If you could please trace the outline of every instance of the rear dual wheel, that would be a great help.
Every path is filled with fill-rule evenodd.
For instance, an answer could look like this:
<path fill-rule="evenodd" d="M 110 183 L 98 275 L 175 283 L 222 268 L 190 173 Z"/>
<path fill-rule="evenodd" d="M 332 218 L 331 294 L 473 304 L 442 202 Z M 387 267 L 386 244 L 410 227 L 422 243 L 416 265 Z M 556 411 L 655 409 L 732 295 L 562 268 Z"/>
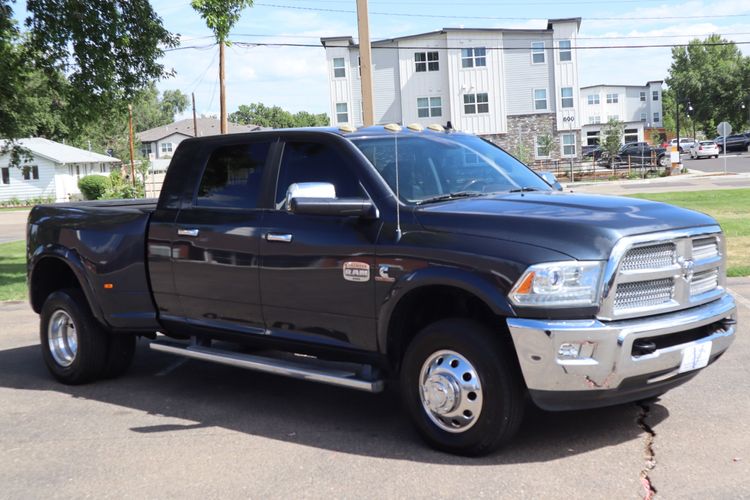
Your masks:
<path fill-rule="evenodd" d="M 104 329 L 93 316 L 83 293 L 78 289 L 64 289 L 53 293 L 48 297 L 43 306 L 40 319 L 40 340 L 44 361 L 51 374 L 60 382 L 72 385 L 87 383 L 97 379 L 115 377 L 125 372 L 132 362 L 135 349 L 135 336 L 122 334 L 114 335 Z"/>
<path fill-rule="evenodd" d="M 404 404 L 421 436 L 432 446 L 439 450 L 462 455 L 477 456 L 492 452 L 510 440 L 519 428 L 525 406 L 523 385 L 517 367 L 507 346 L 503 344 L 497 333 L 478 322 L 464 319 L 445 319 L 428 326 L 417 335 L 408 347 L 403 360 L 401 372 L 401 388 Z"/>

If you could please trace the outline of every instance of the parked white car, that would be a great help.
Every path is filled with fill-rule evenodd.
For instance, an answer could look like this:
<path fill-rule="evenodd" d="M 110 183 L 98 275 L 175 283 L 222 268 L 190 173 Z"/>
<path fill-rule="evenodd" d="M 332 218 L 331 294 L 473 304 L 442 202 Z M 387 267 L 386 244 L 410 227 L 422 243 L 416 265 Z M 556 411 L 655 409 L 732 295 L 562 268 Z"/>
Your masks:
<path fill-rule="evenodd" d="M 720 151 L 719 146 L 713 141 L 700 141 L 692 145 L 694 146 L 690 147 L 690 156 L 694 159 L 715 157 L 718 158 Z"/>
<path fill-rule="evenodd" d="M 689 151 L 696 143 L 696 140 L 693 138 L 681 137 L 679 143 L 680 141 L 679 148 L 679 152 L 681 153 Z M 671 140 L 670 144 L 670 148 L 678 143 L 676 138 Z"/>

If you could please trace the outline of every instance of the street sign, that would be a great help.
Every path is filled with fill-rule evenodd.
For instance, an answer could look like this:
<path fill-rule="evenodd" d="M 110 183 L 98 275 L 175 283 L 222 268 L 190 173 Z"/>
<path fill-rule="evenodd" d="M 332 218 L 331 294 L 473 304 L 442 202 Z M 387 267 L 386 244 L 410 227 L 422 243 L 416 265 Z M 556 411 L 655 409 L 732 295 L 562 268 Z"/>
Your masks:
<path fill-rule="evenodd" d="M 731 134 L 732 130 L 732 129 L 731 125 L 727 122 L 721 122 L 717 127 L 717 131 L 719 135 L 723 136 L 727 136 Z"/>

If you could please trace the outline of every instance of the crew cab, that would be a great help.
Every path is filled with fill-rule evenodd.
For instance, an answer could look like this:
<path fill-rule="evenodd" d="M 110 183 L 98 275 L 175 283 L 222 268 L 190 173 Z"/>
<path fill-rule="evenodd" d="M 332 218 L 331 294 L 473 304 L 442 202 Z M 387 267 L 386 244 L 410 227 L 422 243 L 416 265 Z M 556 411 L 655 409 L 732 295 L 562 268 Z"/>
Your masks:
<path fill-rule="evenodd" d="M 158 201 L 101 201 L 35 206 L 28 218 L 28 277 L 31 306 L 40 316 L 40 345 L 47 368 L 63 384 L 80 384 L 123 374 L 132 360 L 137 336 L 149 339 L 152 350 L 370 392 L 382 391 L 386 383 L 398 384 L 407 411 L 421 436 L 433 447 L 457 454 L 478 455 L 490 452 L 512 438 L 521 423 L 528 399 L 545 410 L 570 410 L 611 405 L 654 397 L 690 379 L 725 352 L 735 337 L 737 307 L 725 287 L 725 237 L 714 219 L 696 212 L 639 199 L 575 194 L 554 190 L 538 175 L 490 141 L 437 126 L 280 130 L 187 139 L 176 149 Z"/>
<path fill-rule="evenodd" d="M 633 142 L 622 145 L 615 158 L 615 162 L 619 165 L 628 164 L 632 166 L 645 165 L 652 165 L 666 168 L 670 163 L 670 158 L 667 153 L 665 148 L 654 147 L 645 142 Z"/>

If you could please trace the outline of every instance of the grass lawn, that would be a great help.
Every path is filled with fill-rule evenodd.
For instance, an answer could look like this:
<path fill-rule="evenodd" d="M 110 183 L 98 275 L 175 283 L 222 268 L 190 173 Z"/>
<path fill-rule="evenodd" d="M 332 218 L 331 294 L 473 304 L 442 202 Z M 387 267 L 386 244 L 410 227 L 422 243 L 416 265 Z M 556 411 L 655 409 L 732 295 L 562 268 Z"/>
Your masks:
<path fill-rule="evenodd" d="M 0 301 L 15 300 L 27 300 L 26 271 L 25 241 L 12 242 L 0 244 Z"/>
<path fill-rule="evenodd" d="M 728 260 L 727 275 L 736 277 L 741 276 L 750 276 L 750 189 L 736 189 L 734 190 L 717 190 L 709 191 L 636 194 L 634 197 L 664 202 L 702 212 L 714 217 L 720 224 L 727 238 L 727 246 Z"/>

